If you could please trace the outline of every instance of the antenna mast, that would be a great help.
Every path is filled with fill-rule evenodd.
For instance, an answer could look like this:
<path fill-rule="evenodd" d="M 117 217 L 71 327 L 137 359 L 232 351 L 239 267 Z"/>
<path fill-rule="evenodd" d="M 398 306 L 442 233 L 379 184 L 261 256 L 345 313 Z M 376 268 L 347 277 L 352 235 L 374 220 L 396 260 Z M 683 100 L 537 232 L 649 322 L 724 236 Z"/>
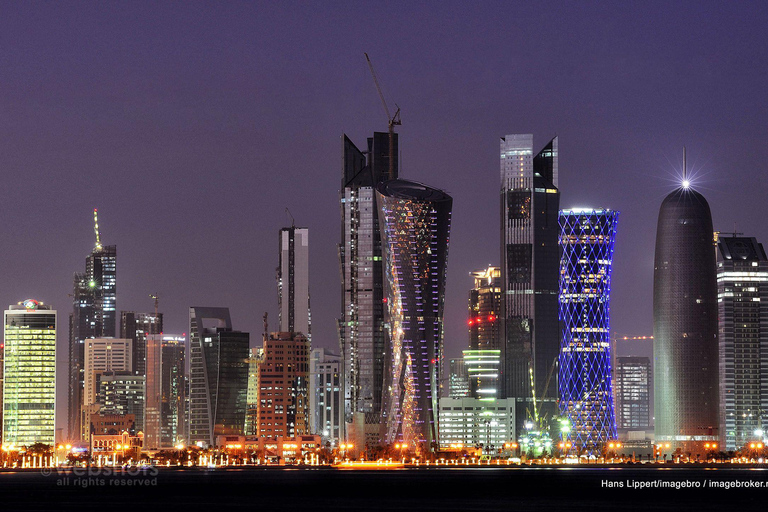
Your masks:
<path fill-rule="evenodd" d="M 94 208 L 94 230 L 96 238 L 96 242 L 95 249 L 100 251 L 101 249 L 102 251 L 102 245 L 100 239 L 97 210 L 98 209 Z"/>

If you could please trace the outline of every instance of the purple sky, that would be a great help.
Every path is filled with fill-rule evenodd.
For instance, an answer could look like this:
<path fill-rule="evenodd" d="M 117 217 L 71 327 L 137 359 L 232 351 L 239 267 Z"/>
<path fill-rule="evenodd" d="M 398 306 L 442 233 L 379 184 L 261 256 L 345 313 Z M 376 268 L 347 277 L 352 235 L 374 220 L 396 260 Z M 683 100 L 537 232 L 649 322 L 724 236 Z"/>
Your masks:
<path fill-rule="evenodd" d="M 761 2 L 590 3 L 586 2 L 358 2 L 287 3 L 7 2 L 0 4 L 0 158 L 3 198 L 0 304 L 7 305 L 31 296 L 57 307 L 61 355 L 65 353 L 73 271 L 84 271 L 84 259 L 93 247 L 92 208 L 99 207 L 103 243 L 118 246 L 118 310 L 152 311 L 151 293 L 159 292 L 168 332 L 187 332 L 188 305 L 230 306 L 235 329 L 250 331 L 255 345 L 265 310 L 275 328 L 277 316 L 275 276 L 279 229 L 290 221 L 283 211 L 288 206 L 299 224 L 310 229 L 314 345 L 337 349 L 335 321 L 341 307 L 336 245 L 339 241 L 340 134 L 345 131 L 360 147 L 374 130 L 385 131 L 387 122 L 362 52 L 369 52 L 390 103 L 402 107 L 402 176 L 445 189 L 454 199 L 446 310 L 446 346 L 453 357 L 466 345 L 466 299 L 471 282 L 468 271 L 499 261 L 499 137 L 509 133 L 533 133 L 537 149 L 559 134 L 561 207 L 591 206 L 620 209 L 612 298 L 613 329 L 620 335 L 652 333 L 652 276 L 656 217 L 661 200 L 674 186 L 684 143 L 697 179 L 694 183 L 711 204 L 716 230 L 738 230 L 768 243 L 766 216 L 768 146 L 766 140 L 768 65 L 768 4 Z"/>

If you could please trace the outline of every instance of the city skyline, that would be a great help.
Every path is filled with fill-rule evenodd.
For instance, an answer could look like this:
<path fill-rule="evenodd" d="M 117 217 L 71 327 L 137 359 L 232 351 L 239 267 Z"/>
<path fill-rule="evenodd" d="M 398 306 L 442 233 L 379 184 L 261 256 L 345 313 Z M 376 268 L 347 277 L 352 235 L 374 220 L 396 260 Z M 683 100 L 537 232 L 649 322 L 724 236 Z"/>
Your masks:
<path fill-rule="evenodd" d="M 655 215 L 664 195 L 673 189 L 680 145 L 687 144 L 700 179 L 696 186 L 710 201 L 715 229 L 743 231 L 764 241 L 768 236 L 761 207 L 768 185 L 759 178 L 768 155 L 761 143 L 766 56 L 757 37 L 768 13 L 759 3 L 746 20 L 737 6 L 718 6 L 719 17 L 708 17 L 709 4 L 697 4 L 689 25 L 679 24 L 684 6 L 650 10 L 556 6 L 561 15 L 552 20 L 542 6 L 479 6 L 462 19 L 433 10 L 378 7 L 367 4 L 352 8 L 355 16 L 391 19 L 403 38 L 388 38 L 381 28 L 357 28 L 343 35 L 333 27 L 347 10 L 329 5 L 327 20 L 291 20 L 283 36 L 269 25 L 286 28 L 284 7 L 229 7 L 172 18 L 170 9 L 160 6 L 154 22 L 141 15 L 136 21 L 110 6 L 68 11 L 11 4 L 0 24 L 12 47 L 3 106 L 3 165 L 9 175 L 6 238 L 26 241 L 1 255 L 6 305 L 31 296 L 68 313 L 73 274 L 93 246 L 91 208 L 100 208 L 103 243 L 120 248 L 118 311 L 151 311 L 149 294 L 158 292 L 167 332 L 187 332 L 187 310 L 193 303 L 228 306 L 238 330 L 261 333 L 261 315 L 268 310 L 271 330 L 276 330 L 274 230 L 286 224 L 285 207 L 314 233 L 310 256 L 314 346 L 336 350 L 338 306 L 338 148 L 342 132 L 359 141 L 387 126 L 362 52 L 374 58 L 388 101 L 402 106 L 403 125 L 398 128 L 403 176 L 445 189 L 455 200 L 446 301 L 446 357 L 457 357 L 466 344 L 466 290 L 472 285 L 468 271 L 498 262 L 497 140 L 506 133 L 535 133 L 540 142 L 559 135 L 563 169 L 561 207 L 604 206 L 622 210 L 622 235 L 618 241 L 612 307 L 616 334 L 650 334 Z M 311 160 L 311 171 L 285 157 L 299 138 Z M 34 197 L 26 192 L 31 174 L 46 176 Z M 546 16 L 553 29 L 545 43 L 534 35 Z M 66 330 L 60 318 L 57 350 L 66 355 Z M 453 24 L 464 35 L 451 42 L 443 24 Z M 59 357 L 59 389 L 67 363 Z"/>

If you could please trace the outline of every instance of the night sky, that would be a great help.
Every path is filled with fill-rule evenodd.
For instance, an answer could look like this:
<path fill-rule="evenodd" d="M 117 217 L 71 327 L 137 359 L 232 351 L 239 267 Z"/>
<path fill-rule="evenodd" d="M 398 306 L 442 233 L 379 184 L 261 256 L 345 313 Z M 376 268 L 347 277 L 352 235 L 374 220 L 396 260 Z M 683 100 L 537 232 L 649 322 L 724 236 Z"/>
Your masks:
<path fill-rule="evenodd" d="M 499 262 L 499 136 L 533 132 L 537 151 L 554 135 L 559 135 L 561 207 L 602 207 L 620 210 L 612 295 L 613 330 L 620 336 L 652 334 L 652 278 L 656 220 L 661 201 L 680 181 L 682 145 L 686 145 L 695 186 L 709 200 L 716 230 L 742 232 L 768 244 L 766 120 L 768 116 L 768 2 L 682 2 L 355 2 L 288 3 L 1 2 L 0 6 L 0 161 L 3 195 L 0 303 L 4 306 L 31 297 L 53 305 L 59 312 L 60 385 L 65 386 L 67 328 L 73 272 L 81 272 L 94 243 L 92 209 L 99 208 L 103 244 L 118 245 L 118 310 L 152 311 L 151 293 L 159 293 L 166 332 L 187 332 L 189 305 L 230 307 L 234 328 L 251 332 L 252 345 L 259 343 L 263 311 L 269 311 L 271 329 L 277 329 L 278 229 L 289 224 L 287 206 L 299 225 L 310 228 L 313 346 L 338 349 L 335 322 L 341 308 L 337 247 L 340 236 L 341 133 L 347 133 L 360 148 L 373 131 L 386 131 L 386 118 L 363 54 L 370 54 L 391 108 L 401 106 L 401 177 L 445 189 L 454 199 L 446 304 L 446 355 L 454 358 L 467 343 L 466 308 L 471 270 Z"/>

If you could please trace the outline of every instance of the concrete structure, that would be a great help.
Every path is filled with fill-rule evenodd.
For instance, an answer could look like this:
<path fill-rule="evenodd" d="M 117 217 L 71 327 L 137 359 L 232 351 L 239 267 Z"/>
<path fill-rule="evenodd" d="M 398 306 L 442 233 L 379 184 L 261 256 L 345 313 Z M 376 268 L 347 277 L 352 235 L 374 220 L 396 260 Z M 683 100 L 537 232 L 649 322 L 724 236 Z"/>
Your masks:
<path fill-rule="evenodd" d="M 56 375 L 56 341 L 57 311 L 30 298 L 18 304 L 10 306 L 4 313 L 4 351 L 2 391 L 4 412 L 3 416 L 2 441 L 3 448 L 19 448 L 37 443 L 55 444 Z"/>
<path fill-rule="evenodd" d="M 720 238 L 717 245 L 717 267 L 720 385 L 720 428 L 721 444 L 725 450 L 735 450 L 743 448 L 751 442 L 764 442 L 765 432 L 768 427 L 768 260 L 762 245 L 754 238 L 731 236 Z"/>
<path fill-rule="evenodd" d="M 187 390 L 189 381 L 186 369 L 187 354 L 186 335 L 161 334 L 162 344 L 162 377 L 161 388 L 162 392 L 160 408 L 161 447 L 171 447 L 181 443 L 186 443 L 187 437 L 188 409 Z"/>
<path fill-rule="evenodd" d="M 654 383 L 655 439 L 657 443 L 669 444 L 669 453 L 679 449 L 684 453 L 703 454 L 708 451 L 703 445 L 719 440 L 719 382 L 716 266 L 711 215 L 708 203 L 702 195 L 688 186 L 683 186 L 669 194 L 662 203 L 658 219 L 654 269 Z"/>
<path fill-rule="evenodd" d="M 504 448 L 505 444 L 515 442 L 515 419 L 514 415 L 515 403 L 514 399 L 501 399 L 481 400 L 474 398 L 440 398 L 440 447 L 446 448 L 459 444 L 467 448 L 483 447 L 486 453 L 495 453 Z"/>
<path fill-rule="evenodd" d="M 390 152 L 389 133 L 376 132 L 367 141 L 367 151 L 360 151 L 346 135 L 342 135 L 341 212 L 341 240 L 339 246 L 342 296 L 338 325 L 344 380 L 345 421 L 349 424 L 348 435 L 353 437 L 355 446 L 375 445 L 379 441 L 385 361 L 386 334 L 384 320 L 385 313 L 381 238 L 379 228 L 379 217 L 375 187 L 380 182 L 398 175 L 397 161 L 393 162 L 392 176 L 388 176 L 390 171 L 390 154 L 397 155 L 398 137 L 394 134 L 392 152 Z"/>
<path fill-rule="evenodd" d="M 264 338 L 263 353 L 263 361 L 259 367 L 258 437 L 290 437 L 308 434 L 309 428 L 308 391 L 307 387 L 309 378 L 309 340 L 302 333 L 274 332 Z"/>
<path fill-rule="evenodd" d="M 136 432 L 143 432 L 144 428 L 145 393 L 145 377 L 126 374 L 103 374 L 99 380 L 98 415 L 133 415 Z M 83 439 L 87 441 L 87 432 Z"/>
<path fill-rule="evenodd" d="M 451 221 L 452 198 L 444 192 L 418 183 L 404 180 L 394 180 L 381 183 L 376 187 L 384 269 L 389 341 L 386 347 L 386 377 L 384 383 L 386 392 L 382 414 L 383 441 L 389 444 L 405 444 L 417 452 L 434 451 L 437 447 L 437 413 L 443 351 L 443 317 L 446 269 Z"/>
<path fill-rule="evenodd" d="M 85 339 L 84 378 L 85 385 L 84 394 L 84 405 L 90 405 L 98 402 L 99 383 L 101 376 L 106 373 L 111 374 L 117 373 L 125 375 L 131 373 L 132 365 L 132 341 L 128 339 L 108 338 Z"/>
<path fill-rule="evenodd" d="M 292 226 L 280 230 L 280 252 L 279 265 L 277 269 L 278 303 L 281 332 L 302 332 L 311 341 L 311 321 L 309 283 L 309 256 L 308 229 Z"/>
<path fill-rule="evenodd" d="M 309 391 L 310 433 L 321 435 L 324 441 L 330 442 L 332 446 L 336 446 L 345 440 L 343 396 L 341 390 L 342 383 L 341 362 L 339 355 L 332 354 L 322 349 L 311 349 L 310 358 Z"/>
<path fill-rule="evenodd" d="M 248 375 L 249 334 L 233 330 L 228 308 L 190 307 L 190 377 L 189 436 L 190 443 L 203 447 L 213 446 L 217 435 L 242 435 L 245 425 Z"/>
<path fill-rule="evenodd" d="M 91 338 L 116 337 L 116 246 L 103 246 L 100 240 L 95 209 L 94 216 L 96 231 L 96 245 L 86 259 L 85 273 L 74 273 L 73 300 L 73 312 L 70 317 L 68 400 L 68 434 L 71 440 L 81 436 L 81 416 L 84 388 L 85 340 Z"/>
<path fill-rule="evenodd" d="M 533 154 L 533 137 L 530 133 L 504 136 L 500 141 L 501 197 L 501 249 L 502 329 L 505 342 L 502 357 L 504 364 L 501 372 L 504 385 L 503 393 L 498 397 L 516 398 L 518 428 L 534 416 L 534 409 L 551 418 L 558 414 L 556 385 L 546 386 L 550 371 L 558 357 L 560 335 L 558 321 L 558 217 L 560 194 L 558 187 L 558 137 L 553 138 L 538 154 Z M 539 402 L 534 408 L 533 401 L 534 391 Z M 530 389 L 534 382 L 535 390 Z"/>

